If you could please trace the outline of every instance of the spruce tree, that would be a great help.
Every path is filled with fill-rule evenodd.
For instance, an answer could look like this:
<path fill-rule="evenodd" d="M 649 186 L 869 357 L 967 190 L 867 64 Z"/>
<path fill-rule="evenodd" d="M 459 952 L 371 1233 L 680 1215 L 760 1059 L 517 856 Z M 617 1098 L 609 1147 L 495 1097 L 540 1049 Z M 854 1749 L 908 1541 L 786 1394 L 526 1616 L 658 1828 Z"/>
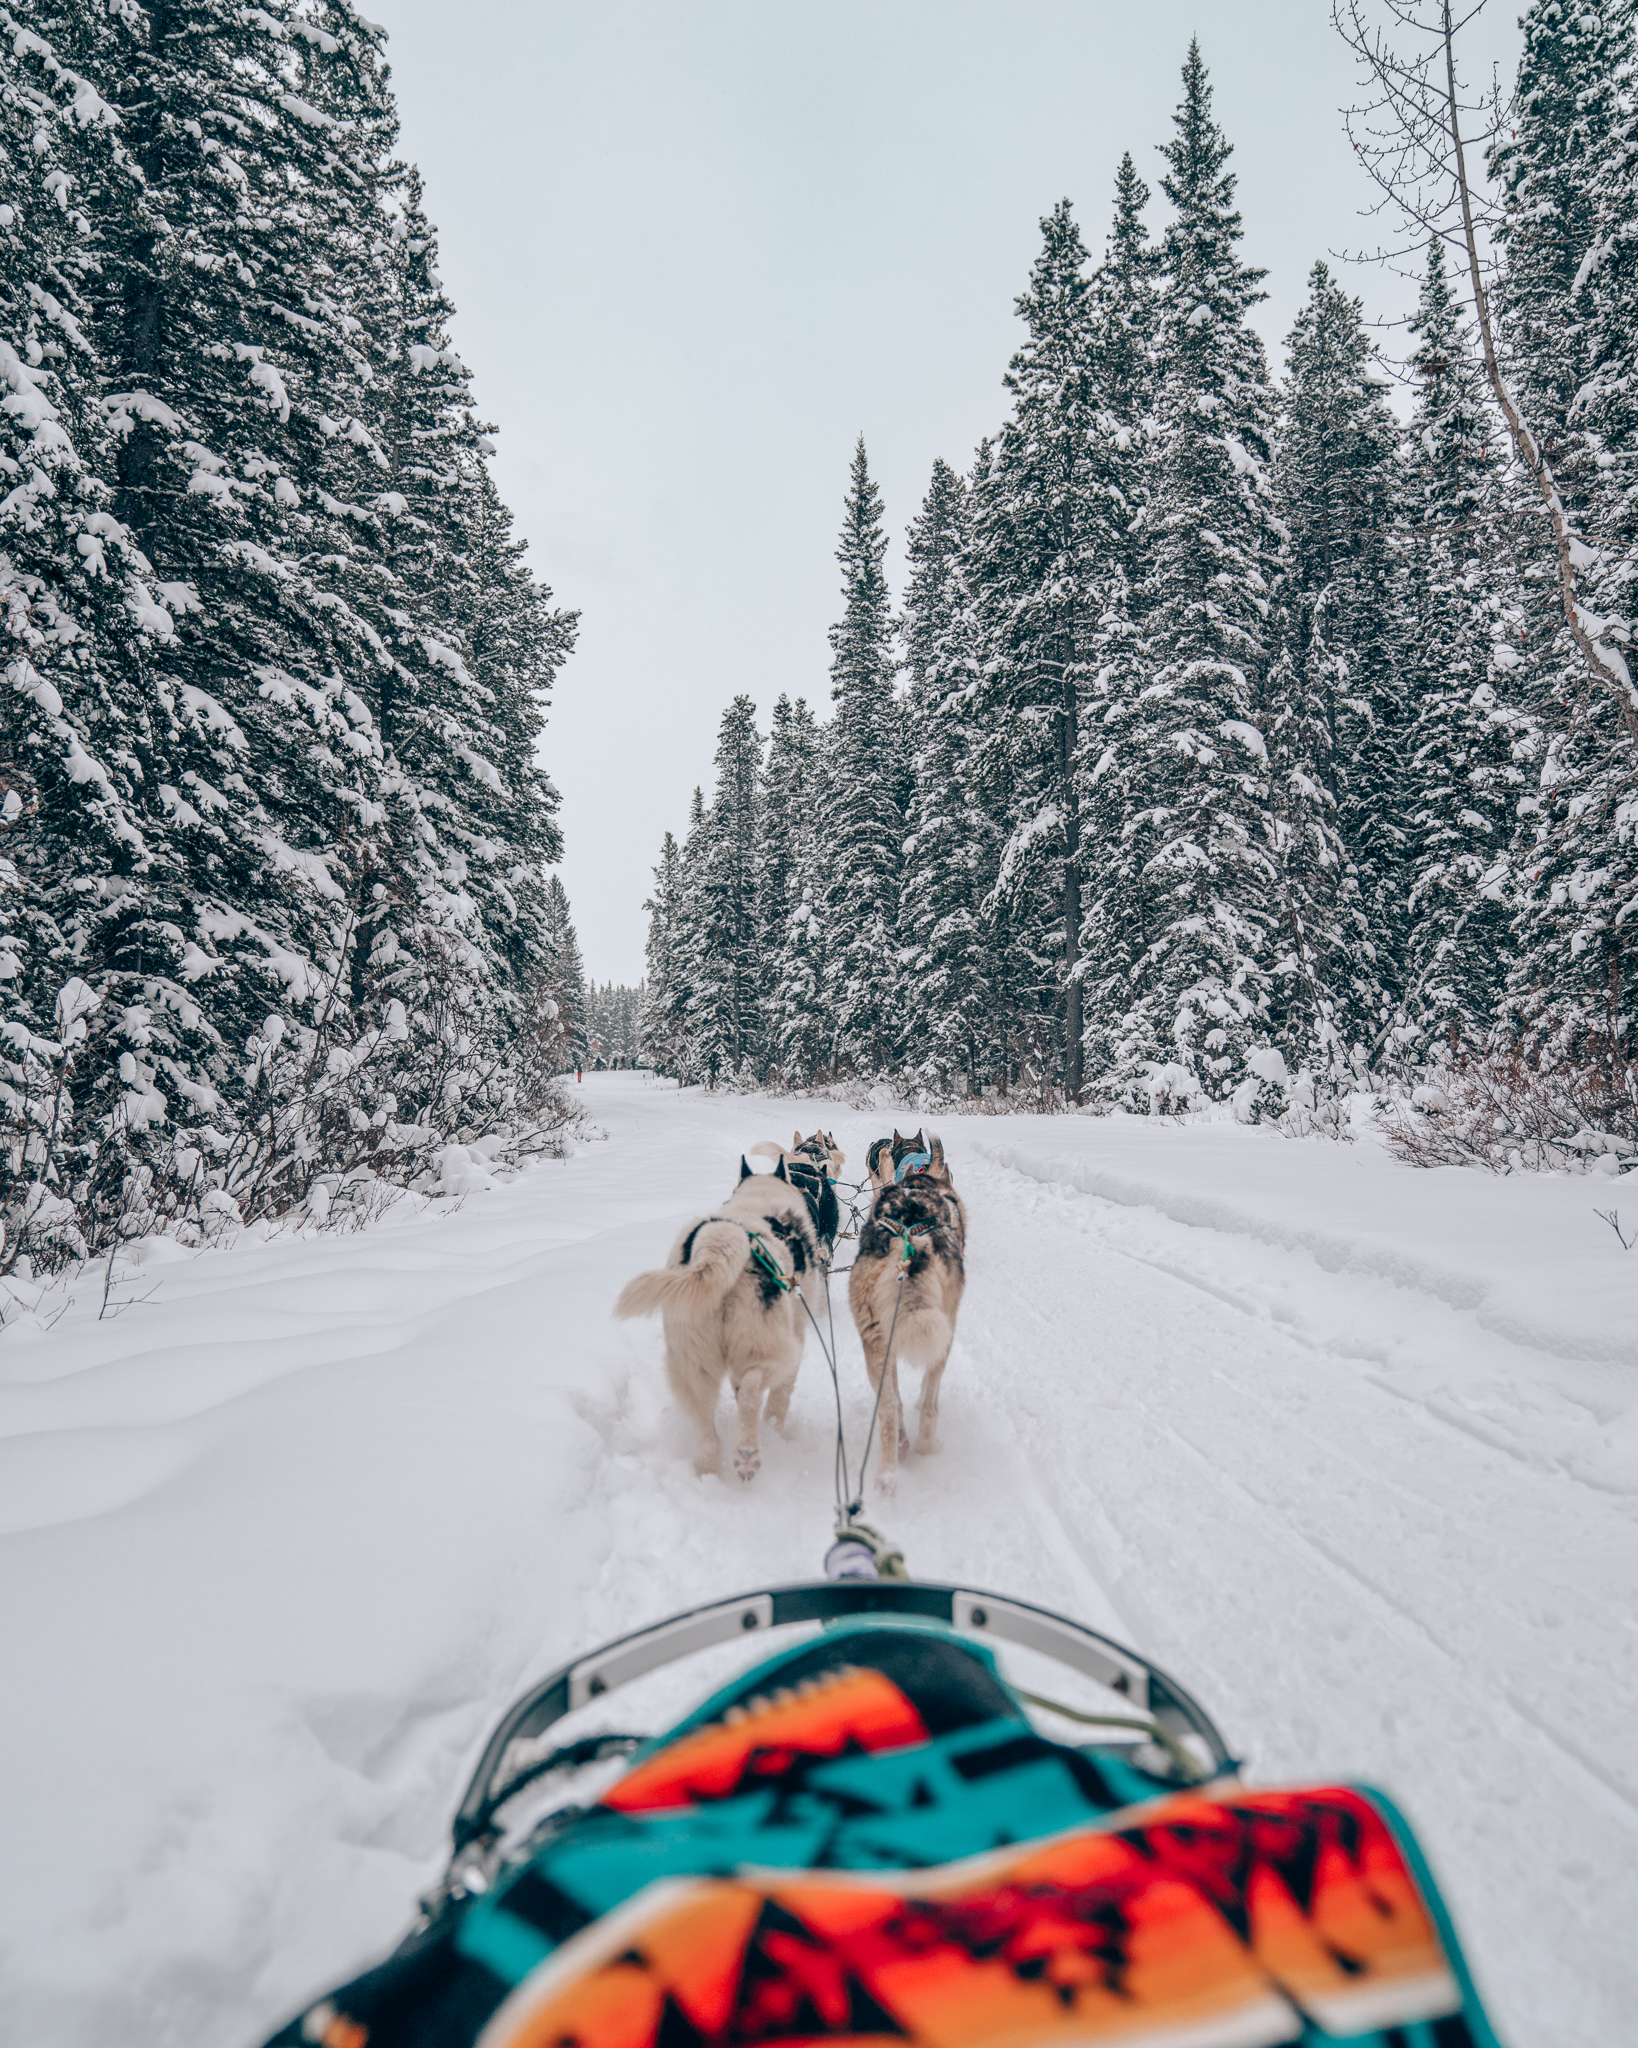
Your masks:
<path fill-rule="evenodd" d="M 1404 667 L 1412 711 L 1407 753 L 1409 849 L 1405 1003 L 1409 1025 L 1430 1042 L 1452 1035 L 1481 1040 L 1496 1012 L 1508 968 L 1508 916 L 1504 878 L 1516 807 L 1527 778 L 1514 757 L 1515 741 L 1529 742 L 1491 680 L 1503 623 L 1495 587 L 1500 509 L 1498 449 L 1472 340 L 1446 273 L 1441 243 L 1435 238 L 1412 330 L 1419 342 L 1411 363 L 1420 383 L 1406 446 L 1405 504 L 1409 635 Z"/>
<path fill-rule="evenodd" d="M 988 750 L 1005 755 L 990 771 L 1005 777 L 1011 800 L 996 896 L 1033 971 L 1041 1020 L 1051 1030 L 1051 1076 L 1075 1098 L 1081 1087 L 1083 1022 L 1081 944 L 1084 869 L 1082 713 L 1090 692 L 1096 636 L 1124 548 L 1133 511 L 1124 490 L 1123 432 L 1097 380 L 1094 302 L 1084 246 L 1066 200 L 1042 224 L 1043 246 L 1017 308 L 1029 331 L 1004 380 L 1014 403 L 975 506 L 976 580 L 985 647 L 982 704 Z"/>
<path fill-rule="evenodd" d="M 976 1093 L 992 1064 L 995 1033 L 992 939 L 981 910 L 995 867 L 994 831 L 973 793 L 971 771 L 975 626 L 966 578 L 970 542 L 966 485 L 945 463 L 936 460 L 926 498 L 907 540 L 909 575 L 902 635 L 910 681 L 908 705 L 914 771 L 900 909 L 906 1068 L 911 1076 L 943 1093 Z"/>
<path fill-rule="evenodd" d="M 353 339 L 358 316 L 330 286 L 372 214 L 343 177 L 336 118 L 318 104 L 312 74 L 324 70 L 344 99 L 357 72 L 380 65 L 371 33 L 338 11 L 335 33 L 296 13 L 199 0 L 179 10 L 75 9 L 63 16 L 64 31 L 109 80 L 138 180 L 109 192 L 119 209 L 87 296 L 117 447 L 113 509 L 153 562 L 172 629 L 120 677 L 119 699 L 149 708 L 132 750 L 141 767 L 141 829 L 154 857 L 144 901 L 102 941 L 96 971 L 153 980 L 155 1008 L 203 1007 L 226 1045 L 211 1061 L 211 1081 L 235 1089 L 235 1054 L 270 1011 L 334 1023 L 380 917 L 394 840 L 410 845 L 412 810 L 394 800 L 367 691 L 382 654 L 377 633 L 335 586 L 351 513 L 325 485 L 347 422 L 367 411 L 368 368 Z"/>
<path fill-rule="evenodd" d="M 862 434 L 854 452 L 837 557 L 842 569 L 843 615 L 830 632 L 832 693 L 837 708 L 830 740 L 825 862 L 826 990 L 838 1061 L 850 1072 L 876 1074 L 889 1070 L 897 1051 L 897 926 L 903 831 L 899 792 L 901 727 L 893 692 L 895 668 L 889 594 L 883 567 L 886 544 L 879 490 L 871 479 Z"/>
<path fill-rule="evenodd" d="M 1534 0 L 1522 17 L 1523 44 L 1509 120 L 1492 147 L 1489 166 L 1501 203 L 1495 238 L 1505 258 L 1492 300 L 1501 323 L 1508 378 L 1571 509 L 1582 509 L 1597 472 L 1573 415 L 1589 374 L 1592 306 L 1587 289 L 1588 259 L 1599 236 L 1599 193 L 1589 170 L 1605 163 L 1618 121 L 1621 68 L 1630 55 L 1631 1 Z"/>
<path fill-rule="evenodd" d="M 533 757 L 543 718 L 541 696 L 572 643 L 573 621 L 550 612 L 524 566 L 487 468 L 492 444 L 474 409 L 470 373 L 452 343 L 453 310 L 437 273 L 437 243 L 413 166 L 393 170 L 390 220 L 373 253 L 370 331 L 376 357 L 374 436 L 381 460 L 371 522 L 361 524 L 355 544 L 370 593 L 355 598 L 392 653 L 379 678 L 383 741 L 417 794 L 421 840 L 438 870 L 427 909 L 475 949 L 471 973 L 484 1001 L 515 1004 L 543 964 L 544 930 L 538 871 L 561 851 L 553 815 L 558 798 Z"/>
<path fill-rule="evenodd" d="M 1211 114 L 1211 90 L 1197 44 L 1191 42 L 1163 187 L 1175 210 L 1164 239 L 1158 434 L 1148 517 L 1153 557 L 1145 601 L 1149 658 L 1136 831 L 1152 843 L 1146 868 L 1154 900 L 1151 937 L 1099 1086 L 1105 1094 L 1133 1098 L 1144 1075 L 1161 1076 L 1165 1092 L 1226 1097 L 1248 1077 L 1247 1056 L 1271 1030 L 1270 987 L 1277 913 L 1267 746 L 1260 727 L 1262 690 L 1269 661 L 1269 601 L 1281 550 L 1268 473 L 1275 410 L 1261 344 L 1248 320 L 1263 274 L 1241 263 L 1229 145 Z"/>
<path fill-rule="evenodd" d="M 495 759 L 505 797 L 504 812 L 494 820 L 495 845 L 489 850 L 493 891 L 502 915 L 492 937 L 501 957 L 506 987 L 525 991 L 544 969 L 544 868 L 561 859 L 560 796 L 539 757 L 551 690 L 576 641 L 579 614 L 555 606 L 551 588 L 537 577 L 526 559 L 526 544 L 515 536 L 513 515 L 500 496 L 490 468 L 490 444 L 484 439 L 475 459 L 463 457 L 466 486 L 459 500 L 461 519 L 451 539 L 463 573 L 451 595 L 452 620 L 461 632 L 474 685 L 492 694 Z"/>
<path fill-rule="evenodd" d="M 647 974 L 638 1027 L 638 1043 L 643 1060 L 661 1074 L 683 1078 L 686 1067 L 686 991 L 682 895 L 681 850 L 674 836 L 666 832 L 654 874 L 654 889 L 644 905 L 650 915 L 645 954 Z"/>
<path fill-rule="evenodd" d="M 544 894 L 544 919 L 552 956 L 549 978 L 550 997 L 557 1005 L 558 1018 L 564 1034 L 567 1062 L 582 1066 L 588 1053 L 587 1013 L 588 995 L 582 958 L 567 896 L 560 875 L 554 872 L 547 877 Z"/>
<path fill-rule="evenodd" d="M 1278 507 L 1290 543 L 1279 595 L 1280 653 L 1268 686 L 1266 731 L 1274 768 L 1271 798 L 1279 849 L 1278 1029 L 1291 1068 L 1308 1066 L 1349 1084 L 1386 1027 L 1398 989 L 1404 837 L 1400 785 L 1404 736 L 1393 552 L 1397 427 L 1376 375 L 1359 307 L 1317 262 L 1309 278 L 1309 296 L 1288 339 L 1282 430 L 1274 470 Z"/>
<path fill-rule="evenodd" d="M 1593 555 L 1583 580 L 1587 613 L 1605 656 L 1629 677 L 1628 701 L 1588 683 L 1584 666 L 1569 658 L 1562 625 L 1538 599 L 1531 606 L 1534 706 L 1544 729 L 1538 792 L 1526 805 L 1530 834 L 1514 860 L 1520 900 L 1510 1001 L 1532 1047 L 1550 1057 L 1623 1063 L 1633 1057 L 1634 981 L 1638 974 L 1638 846 L 1632 820 L 1638 732 L 1632 565 L 1638 550 L 1638 118 L 1627 87 L 1634 61 L 1633 11 L 1622 0 L 1565 21 L 1558 35 L 1577 116 L 1568 140 L 1583 145 L 1572 162 L 1549 119 L 1520 130 L 1534 146 L 1521 168 L 1520 187 L 1556 224 L 1551 202 L 1561 190 L 1570 246 L 1560 251 L 1550 231 L 1535 246 L 1515 231 L 1507 251 L 1541 310 L 1543 357 L 1550 366 L 1557 322 L 1565 379 L 1583 378 L 1568 409 L 1567 436 L 1591 455 L 1585 482 L 1572 464 L 1571 486 L 1585 503 L 1583 530 Z M 1592 213 L 1591 241 L 1579 256 L 1573 245 Z M 1573 255 L 1578 265 L 1566 291 L 1563 278 Z"/>
<path fill-rule="evenodd" d="M 60 1201 L 119 1117 L 134 1142 L 184 1088 L 212 1100 L 204 1074 L 214 1034 L 178 979 L 146 1004 L 141 979 L 110 987 L 96 971 L 107 938 L 146 914 L 162 854 L 142 827 L 142 708 L 127 701 L 120 684 L 173 629 L 153 572 L 130 529 L 113 516 L 106 476 L 115 441 L 99 402 L 102 366 L 91 335 L 88 284 L 107 255 L 108 216 L 131 199 L 132 172 L 119 147 L 117 116 L 90 79 L 70 68 L 46 39 L 3 12 L 0 19 L 0 487 L 0 955 L 0 1001 L 11 1037 L 0 1065 L 0 1115 L 5 1127 L 0 1206 L 16 1256 L 15 1200 L 38 1202 L 54 1180 Z M 90 989 L 99 1006 L 71 1020 L 59 1007 L 59 992 L 75 981 Z M 181 945 L 151 966 L 181 965 Z"/>
<path fill-rule="evenodd" d="M 726 708 L 719 723 L 715 798 L 703 821 L 703 843 L 696 855 L 696 909 L 692 953 L 695 981 L 688 1009 L 697 1056 L 713 1077 L 748 1082 L 754 1075 L 762 1050 L 762 979 L 757 919 L 758 793 L 761 752 L 753 699 L 741 694 Z"/>
<path fill-rule="evenodd" d="M 832 1062 L 833 1044 L 827 1016 L 824 931 L 826 884 L 820 826 L 824 811 L 826 741 L 805 701 L 781 696 L 776 704 L 760 796 L 760 848 L 757 877 L 758 956 L 763 968 L 763 1033 L 769 1070 L 786 1087 L 806 1087 Z"/>
<path fill-rule="evenodd" d="M 1091 690 L 1083 717 L 1083 806 L 1086 871 L 1082 945 L 1085 962 L 1083 1041 L 1089 1071 L 1095 1076 L 1110 1066 L 1148 945 L 1150 928 L 1149 835 L 1142 830 L 1146 669 L 1143 647 L 1143 610 L 1150 563 L 1147 504 L 1154 426 L 1159 252 L 1150 244 L 1142 217 L 1150 195 L 1127 154 L 1117 174 L 1114 217 L 1103 262 L 1093 280 L 1095 380 L 1113 428 L 1105 455 L 1117 505 L 1102 552 L 1105 565 L 1102 610 L 1090 643 Z"/>

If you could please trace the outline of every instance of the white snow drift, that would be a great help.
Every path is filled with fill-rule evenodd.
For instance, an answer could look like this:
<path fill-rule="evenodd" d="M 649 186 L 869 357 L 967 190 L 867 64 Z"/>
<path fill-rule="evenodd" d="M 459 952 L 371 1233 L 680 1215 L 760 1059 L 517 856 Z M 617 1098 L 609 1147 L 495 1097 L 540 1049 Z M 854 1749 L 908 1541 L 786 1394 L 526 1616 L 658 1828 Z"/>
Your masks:
<path fill-rule="evenodd" d="M 0 1338 L 0 1640 L 4 1643 L 0 2037 L 39 2048 L 251 2044 L 316 1986 L 377 1956 L 434 1870 L 463 1771 L 500 1706 L 554 1660 L 678 1605 L 817 1570 L 831 1516 L 831 1387 L 811 1345 L 786 1442 L 773 1438 L 754 1488 L 692 1476 L 688 1432 L 664 1394 L 657 1329 L 608 1319 L 617 1288 L 732 1183 L 743 1146 L 824 1120 L 856 1161 L 885 1118 L 814 1104 L 712 1098 L 610 1075 L 583 1091 L 612 1136 L 571 1160 L 358 1234 L 252 1241 L 195 1256 L 150 1243 L 64 1315 L 13 1313 Z M 1638 1261 L 1592 1211 L 1620 1205 L 1623 1183 L 1413 1173 L 1369 1147 L 1292 1142 L 1232 1125 L 982 1118 L 940 1124 L 972 1218 L 971 1281 L 944 1397 L 944 1455 L 911 1465 L 882 1515 L 920 1576 L 962 1578 L 1063 1607 L 1154 1654 L 1212 1708 L 1258 1778 L 1351 1775 L 1392 1789 L 1422 1828 L 1511 2048 L 1623 2048 L 1638 2006 L 1638 1755 Z M 841 1352 L 849 1429 L 863 1436 L 867 1385 L 850 1333 Z"/>

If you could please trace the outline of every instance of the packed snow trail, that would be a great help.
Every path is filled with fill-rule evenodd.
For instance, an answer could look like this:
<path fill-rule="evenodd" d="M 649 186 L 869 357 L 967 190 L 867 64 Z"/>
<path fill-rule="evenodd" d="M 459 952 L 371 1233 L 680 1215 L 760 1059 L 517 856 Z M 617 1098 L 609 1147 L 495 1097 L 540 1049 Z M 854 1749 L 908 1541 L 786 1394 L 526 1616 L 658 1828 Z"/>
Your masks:
<path fill-rule="evenodd" d="M 832 1513 L 833 1393 L 811 1338 L 786 1441 L 770 1433 L 756 1485 L 694 1477 L 691 1433 L 668 1399 L 658 1326 L 610 1321 L 616 1291 L 731 1186 L 748 1145 L 824 1121 L 860 1172 L 865 1142 L 895 1121 L 820 1104 L 712 1097 L 614 1074 L 588 1078 L 583 1097 L 612 1135 L 513 1183 L 352 1236 L 286 1237 L 192 1257 L 142 1248 L 144 1303 L 102 1322 L 91 1290 L 49 1332 L 20 1317 L 0 1340 L 0 1639 L 8 1646 L 0 1929 L 0 2038 L 55 2048 L 248 2044 L 316 1987 L 380 1953 L 439 1864 L 446 1824 L 477 1746 L 508 1699 L 556 1661 L 681 1605 L 817 1571 Z M 1590 1214 L 1608 1188 L 1409 1173 L 1356 1147 L 1285 1144 L 1263 1132 L 983 1117 L 939 1122 L 971 1220 L 969 1287 L 944 1393 L 941 1456 L 910 1462 L 891 1501 L 871 1503 L 920 1576 L 961 1579 L 1060 1607 L 1156 1656 L 1208 1705 L 1257 1778 L 1355 1776 L 1393 1791 L 1420 1825 L 1509 2048 L 1625 2048 L 1638 1995 L 1638 1779 L 1631 1720 L 1638 1689 L 1638 1388 L 1630 1356 L 1638 1273 Z M 863 1443 L 869 1392 L 839 1281 L 834 1291 L 849 1443 Z M 703 1688 L 687 1671 L 630 1710 L 648 1726 Z M 1497 1334 L 1529 1323 L 1545 1350 Z"/>

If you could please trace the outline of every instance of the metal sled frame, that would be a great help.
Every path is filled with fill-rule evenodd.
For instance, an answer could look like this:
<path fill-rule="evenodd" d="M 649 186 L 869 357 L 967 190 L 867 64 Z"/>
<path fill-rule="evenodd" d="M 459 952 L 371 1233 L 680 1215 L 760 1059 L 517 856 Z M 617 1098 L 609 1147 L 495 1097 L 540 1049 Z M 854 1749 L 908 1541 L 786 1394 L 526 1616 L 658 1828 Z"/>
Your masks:
<path fill-rule="evenodd" d="M 961 1632 L 1003 1641 L 1052 1658 L 1120 1695 L 1136 1716 L 1148 1717 L 1174 1739 L 1192 1736 L 1204 1745 L 1211 1761 L 1203 1776 L 1216 1778 L 1238 1767 L 1213 1721 L 1182 1687 L 1136 1652 L 1049 1610 L 983 1591 L 919 1582 L 880 1580 L 822 1580 L 762 1591 L 696 1608 L 613 1641 L 549 1675 L 518 1700 L 495 1728 L 464 1795 L 451 1830 L 455 1855 L 495 1833 L 494 1815 L 511 1794 L 500 1770 L 512 1744 L 538 1737 L 563 1717 L 641 1676 L 687 1656 L 742 1636 L 797 1624 L 873 1616 L 933 1621 Z"/>

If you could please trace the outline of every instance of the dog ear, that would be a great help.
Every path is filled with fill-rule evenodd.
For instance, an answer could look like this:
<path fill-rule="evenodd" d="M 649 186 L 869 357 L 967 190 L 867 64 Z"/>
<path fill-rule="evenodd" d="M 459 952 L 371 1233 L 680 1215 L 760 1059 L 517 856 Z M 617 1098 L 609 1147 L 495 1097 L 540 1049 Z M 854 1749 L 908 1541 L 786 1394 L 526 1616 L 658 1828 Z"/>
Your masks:
<path fill-rule="evenodd" d="M 750 1166 L 747 1158 L 742 1154 L 740 1179 L 741 1183 L 745 1178 L 753 1177 L 753 1170 Z"/>
<path fill-rule="evenodd" d="M 896 1126 L 891 1141 L 896 1154 L 904 1142 Z"/>
<path fill-rule="evenodd" d="M 929 1152 L 929 1147 L 923 1129 L 919 1127 L 915 1137 L 911 1143 L 910 1150 L 917 1152 Z"/>
<path fill-rule="evenodd" d="M 801 1132 L 798 1130 L 793 1133 L 793 1141 L 792 1150 L 799 1149 L 802 1143 Z"/>
<path fill-rule="evenodd" d="M 789 1178 L 786 1168 L 786 1160 L 782 1153 L 774 1171 L 774 1177 L 787 1182 Z"/>

